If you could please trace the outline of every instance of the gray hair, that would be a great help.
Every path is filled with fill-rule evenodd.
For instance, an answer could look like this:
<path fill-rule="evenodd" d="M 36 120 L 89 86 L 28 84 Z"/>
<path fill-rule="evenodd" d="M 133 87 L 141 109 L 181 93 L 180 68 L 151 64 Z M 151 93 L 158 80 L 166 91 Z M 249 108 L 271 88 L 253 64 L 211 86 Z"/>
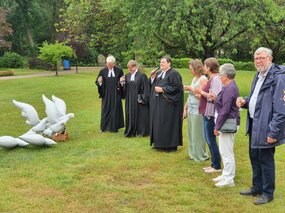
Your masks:
<path fill-rule="evenodd" d="M 225 75 L 228 79 L 234 79 L 236 74 L 236 71 L 234 65 L 230 63 L 226 63 L 222 65 L 221 65 L 219 69 L 220 76 L 221 75 Z"/>
<path fill-rule="evenodd" d="M 127 66 L 138 67 L 138 63 L 134 60 L 130 60 L 127 65 Z"/>
<path fill-rule="evenodd" d="M 273 51 L 271 49 L 263 47 L 259 47 L 254 53 L 254 55 L 258 55 L 262 53 L 263 52 L 265 52 L 267 55 L 272 57 Z"/>
<path fill-rule="evenodd" d="M 115 64 L 116 60 L 114 56 L 113 55 L 109 55 L 106 59 L 106 63 L 111 63 Z"/>

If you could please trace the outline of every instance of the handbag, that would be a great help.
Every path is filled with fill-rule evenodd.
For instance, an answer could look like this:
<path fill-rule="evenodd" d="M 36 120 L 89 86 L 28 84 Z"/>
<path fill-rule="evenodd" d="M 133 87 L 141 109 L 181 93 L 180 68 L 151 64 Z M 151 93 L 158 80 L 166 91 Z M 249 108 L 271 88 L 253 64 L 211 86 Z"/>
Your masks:
<path fill-rule="evenodd" d="M 222 133 L 236 133 L 237 131 L 237 123 L 236 119 L 228 118 L 224 123 L 219 131 Z"/>

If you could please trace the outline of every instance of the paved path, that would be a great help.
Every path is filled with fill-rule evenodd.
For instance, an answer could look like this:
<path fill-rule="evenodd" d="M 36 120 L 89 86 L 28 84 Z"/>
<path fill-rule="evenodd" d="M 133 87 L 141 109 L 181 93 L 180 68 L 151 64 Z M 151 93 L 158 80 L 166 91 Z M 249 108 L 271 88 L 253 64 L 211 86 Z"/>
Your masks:
<path fill-rule="evenodd" d="M 1 80 L 17 79 L 26 78 L 40 77 L 47 76 L 53 76 L 55 75 L 55 71 L 46 71 L 38 73 L 24 75 L 10 76 L 6 76 L 0 77 L 0 81 Z M 86 72 L 96 72 L 103 68 L 101 67 L 78 67 L 78 71 L 79 73 Z M 72 67 L 71 70 L 61 70 L 59 71 L 59 75 L 76 74 L 76 70 L 75 67 Z"/>

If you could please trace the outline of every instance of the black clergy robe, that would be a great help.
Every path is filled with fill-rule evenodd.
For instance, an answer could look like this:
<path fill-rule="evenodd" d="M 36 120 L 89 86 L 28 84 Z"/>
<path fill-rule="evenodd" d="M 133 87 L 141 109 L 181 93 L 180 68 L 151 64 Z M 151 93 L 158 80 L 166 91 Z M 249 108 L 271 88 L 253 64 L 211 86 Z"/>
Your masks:
<path fill-rule="evenodd" d="M 120 68 L 115 66 L 113 70 L 114 70 L 115 77 L 112 76 L 108 77 L 109 71 L 107 67 L 104 68 L 100 71 L 95 83 L 98 87 L 99 96 L 102 100 L 101 105 L 101 123 L 100 125 L 101 131 L 117 132 L 120 128 L 124 127 L 124 120 L 123 115 L 122 100 L 120 91 L 119 86 L 119 80 L 123 75 L 123 70 Z M 103 82 L 101 86 L 98 82 L 98 76 L 102 76 Z"/>
<path fill-rule="evenodd" d="M 164 149 L 175 149 L 179 146 L 183 146 L 182 137 L 182 122 L 184 102 L 183 103 L 184 96 L 183 91 L 182 78 L 180 74 L 172 68 L 166 72 L 164 78 L 159 77 L 161 72 L 158 72 L 156 77 L 152 83 L 151 81 L 150 110 L 150 144 L 153 144 L 155 148 Z M 164 93 L 157 94 L 154 90 L 154 86 L 159 86 L 163 88 Z"/>
<path fill-rule="evenodd" d="M 149 128 L 150 124 L 149 117 L 149 95 L 150 91 L 149 84 L 147 76 L 143 73 L 139 71 L 135 72 L 135 77 L 133 81 L 131 81 L 131 77 L 132 73 L 126 74 L 126 82 L 122 88 L 125 100 L 125 114 L 126 124 L 125 133 L 124 133 L 126 137 L 143 136 L 149 135 Z"/>

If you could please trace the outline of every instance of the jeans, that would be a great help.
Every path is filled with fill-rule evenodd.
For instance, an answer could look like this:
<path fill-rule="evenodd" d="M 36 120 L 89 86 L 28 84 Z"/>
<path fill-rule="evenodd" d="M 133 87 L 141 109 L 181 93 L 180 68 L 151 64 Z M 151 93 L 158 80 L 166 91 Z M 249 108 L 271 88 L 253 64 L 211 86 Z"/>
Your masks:
<path fill-rule="evenodd" d="M 214 128 L 215 126 L 214 117 L 212 117 L 208 118 L 204 116 L 204 130 L 205 138 L 209 147 L 210 152 L 211 156 L 211 167 L 215 169 L 221 169 L 221 160 L 218 146 L 216 141 L 216 137 L 214 134 Z"/>

